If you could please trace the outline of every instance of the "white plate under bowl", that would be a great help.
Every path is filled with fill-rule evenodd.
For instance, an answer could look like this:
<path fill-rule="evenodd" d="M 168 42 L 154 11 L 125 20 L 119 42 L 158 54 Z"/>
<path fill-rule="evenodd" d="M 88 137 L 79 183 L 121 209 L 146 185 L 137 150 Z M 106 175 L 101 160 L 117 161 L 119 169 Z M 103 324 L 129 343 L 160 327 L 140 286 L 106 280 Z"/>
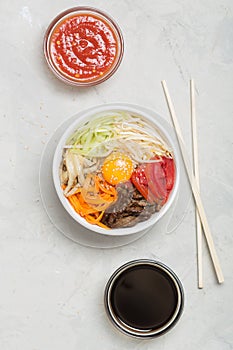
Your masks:
<path fill-rule="evenodd" d="M 45 146 L 41 158 L 39 174 L 39 183 L 42 202 L 45 210 L 49 218 L 53 224 L 64 236 L 81 245 L 96 248 L 115 248 L 129 244 L 144 236 L 147 231 L 124 236 L 112 236 L 109 229 L 109 235 L 101 235 L 87 229 L 75 221 L 65 210 L 58 197 L 53 183 L 52 170 L 53 156 L 59 140 L 65 131 L 83 112 L 80 112 L 69 118 L 61 124 L 57 128 Z M 181 162 L 180 182 L 182 183 L 182 190 L 178 193 L 177 197 L 170 208 L 160 221 L 151 228 L 152 234 L 170 234 L 180 225 L 187 211 L 189 201 L 190 203 L 191 194 L 183 163 Z M 170 126 L 173 141 L 178 147 L 178 145 L 174 131 Z M 141 107 L 145 112 L 150 113 L 148 109 Z M 166 120 L 162 120 L 162 123 L 169 125 Z M 87 110 L 91 112 L 93 108 Z M 181 156 L 179 152 L 179 159 Z"/>
<path fill-rule="evenodd" d="M 177 196 L 180 180 L 180 163 L 177 148 L 171 136 L 172 132 L 169 124 L 165 124 L 163 119 L 156 111 L 149 111 L 149 112 L 141 107 L 135 105 L 123 104 L 118 103 L 116 104 L 107 104 L 94 107 L 92 110 L 84 111 L 76 117 L 75 121 L 67 128 L 58 142 L 58 144 L 54 154 L 53 165 L 53 178 L 56 191 L 59 198 L 66 211 L 80 224 L 86 228 L 99 234 L 115 236 L 123 236 L 147 231 L 163 217 L 170 207 Z M 145 120 L 158 129 L 162 136 L 171 148 L 173 152 L 176 168 L 176 173 L 174 186 L 169 196 L 168 200 L 159 212 L 154 213 L 148 220 L 138 223 L 132 227 L 112 229 L 111 232 L 99 226 L 90 224 L 82 217 L 78 214 L 70 204 L 68 200 L 64 195 L 61 187 L 59 175 L 59 170 L 62 159 L 63 151 L 67 140 L 73 133 L 76 130 L 81 126 L 93 118 L 95 118 L 105 113 L 119 112 L 122 111 L 141 116 Z"/>

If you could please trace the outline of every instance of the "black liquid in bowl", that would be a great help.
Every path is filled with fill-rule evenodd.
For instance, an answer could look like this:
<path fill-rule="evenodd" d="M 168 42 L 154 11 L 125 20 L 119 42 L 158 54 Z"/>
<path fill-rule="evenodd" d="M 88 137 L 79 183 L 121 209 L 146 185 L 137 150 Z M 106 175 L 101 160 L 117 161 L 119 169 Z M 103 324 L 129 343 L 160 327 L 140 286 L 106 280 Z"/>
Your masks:
<path fill-rule="evenodd" d="M 151 337 L 160 335 L 173 326 L 179 318 L 183 308 L 183 288 L 177 276 L 169 268 L 162 264 L 151 260 L 136 260 L 128 263 L 124 265 L 115 272 L 110 279 L 106 287 L 105 296 L 105 304 L 107 312 L 110 318 L 117 327 L 124 332 L 131 335 L 141 337 Z"/>

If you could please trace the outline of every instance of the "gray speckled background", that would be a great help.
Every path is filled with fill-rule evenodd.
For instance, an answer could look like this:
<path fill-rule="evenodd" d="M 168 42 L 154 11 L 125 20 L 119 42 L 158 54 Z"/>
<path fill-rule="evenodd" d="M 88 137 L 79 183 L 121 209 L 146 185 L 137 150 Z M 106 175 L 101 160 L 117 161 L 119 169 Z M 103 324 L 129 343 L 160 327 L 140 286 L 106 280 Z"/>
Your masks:
<path fill-rule="evenodd" d="M 95 6 L 108 12 L 118 21 L 125 38 L 125 54 L 121 67 L 113 77 L 102 85 L 83 90 L 65 86 L 52 75 L 45 64 L 42 49 L 43 35 L 51 19 L 64 9 L 77 5 L 74 0 L 45 1 L 14 0 L 0 3 L 0 116 L 1 120 L 0 137 L 0 157 L 1 161 L 0 184 L 1 207 L 0 224 L 0 350 L 42 350 L 106 349 L 110 350 L 127 349 L 151 349 L 228 350 L 233 348 L 232 281 L 233 173 L 233 105 L 232 101 L 233 83 L 233 4 L 231 0 L 180 1 L 162 0 L 125 0 L 111 1 L 83 0 L 82 4 Z M 38 174 L 40 157 L 46 142 L 60 123 L 78 111 L 101 103 L 114 102 L 136 103 L 156 110 L 170 120 L 159 80 L 166 79 L 180 120 L 189 152 L 191 148 L 189 102 L 189 77 L 195 78 L 197 90 L 197 107 L 200 172 L 202 195 L 226 281 L 220 287 L 216 282 L 207 250 L 204 244 L 204 290 L 198 290 L 196 286 L 196 259 L 194 205 L 190 203 L 185 217 L 180 226 L 171 233 L 151 231 L 141 239 L 124 247 L 107 250 L 85 248 L 65 238 L 50 222 L 43 208 L 39 193 Z M 186 298 L 184 314 L 174 329 L 163 337 L 149 341 L 134 340 L 118 333 L 107 320 L 103 305 L 103 290 L 108 277 L 118 266 L 127 261 L 139 257 L 158 258 L 175 270 L 184 284 Z"/>

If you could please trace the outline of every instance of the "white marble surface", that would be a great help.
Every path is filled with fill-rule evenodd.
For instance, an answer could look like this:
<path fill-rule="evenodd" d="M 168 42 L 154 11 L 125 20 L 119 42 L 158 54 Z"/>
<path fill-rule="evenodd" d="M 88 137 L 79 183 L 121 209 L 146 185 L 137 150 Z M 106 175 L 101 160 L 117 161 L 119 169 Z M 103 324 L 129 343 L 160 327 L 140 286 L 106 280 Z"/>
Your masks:
<path fill-rule="evenodd" d="M 117 20 L 122 29 L 126 43 L 124 59 L 119 70 L 110 80 L 99 86 L 82 90 L 66 86 L 53 77 L 45 63 L 42 50 L 43 34 L 51 19 L 64 9 L 77 5 L 77 1 L 69 0 L 48 1 L 13 0 L 0 2 L 0 116 L 1 120 L 0 137 L 0 156 L 1 162 L 0 183 L 1 207 L 0 224 L 0 350 L 8 350 L 141 349 L 175 349 L 228 350 L 233 348 L 232 266 L 233 188 L 233 162 L 232 158 L 233 107 L 232 102 L 233 80 L 233 0 L 185 0 L 125 0 L 111 1 L 83 0 L 82 4 L 95 6 L 108 12 Z M 188 83 L 191 76 L 195 79 L 197 87 L 197 104 L 201 182 L 204 201 L 225 278 L 225 284 L 220 286 L 216 283 L 206 246 L 204 250 L 204 290 L 198 290 L 196 286 L 196 268 L 194 206 L 190 204 L 187 215 L 179 227 L 169 235 L 164 232 L 156 235 L 156 228 L 139 240 L 124 247 L 107 250 L 86 248 L 72 242 L 59 233 L 50 222 L 43 208 L 39 194 L 38 175 L 39 163 L 43 147 L 58 125 L 68 117 L 85 108 L 106 102 L 122 102 L 137 103 L 159 111 L 170 120 L 159 80 L 166 79 L 176 106 L 188 146 L 190 143 L 189 94 Z M 184 314 L 177 326 L 165 336 L 149 341 L 134 340 L 117 332 L 106 317 L 103 305 L 103 294 L 105 283 L 112 272 L 120 265 L 129 260 L 142 257 L 155 258 L 166 263 L 177 272 L 184 285 L 186 298 Z"/>

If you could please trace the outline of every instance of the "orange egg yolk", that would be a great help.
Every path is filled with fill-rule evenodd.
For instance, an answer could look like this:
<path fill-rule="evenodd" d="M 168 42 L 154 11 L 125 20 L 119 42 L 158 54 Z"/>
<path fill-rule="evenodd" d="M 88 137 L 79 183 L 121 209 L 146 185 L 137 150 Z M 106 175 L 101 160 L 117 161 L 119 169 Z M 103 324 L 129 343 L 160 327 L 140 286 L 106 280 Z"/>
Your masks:
<path fill-rule="evenodd" d="M 102 169 L 102 173 L 105 180 L 109 183 L 113 185 L 117 185 L 118 183 L 123 182 L 129 180 L 134 169 L 132 160 L 126 155 L 123 154 L 119 152 L 115 152 L 106 158 L 103 164 Z"/>

